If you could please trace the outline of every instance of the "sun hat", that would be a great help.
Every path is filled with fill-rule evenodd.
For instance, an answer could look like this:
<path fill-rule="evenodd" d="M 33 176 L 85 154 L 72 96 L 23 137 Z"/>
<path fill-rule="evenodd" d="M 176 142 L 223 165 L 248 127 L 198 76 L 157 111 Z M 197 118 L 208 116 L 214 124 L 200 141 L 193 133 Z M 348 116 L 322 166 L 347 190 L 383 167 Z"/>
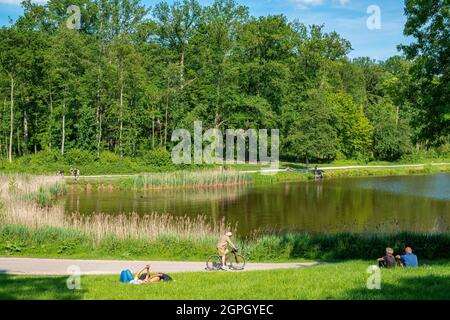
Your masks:
<path fill-rule="evenodd" d="M 233 235 L 232 232 L 228 232 L 227 231 L 226 236 L 231 237 Z"/>

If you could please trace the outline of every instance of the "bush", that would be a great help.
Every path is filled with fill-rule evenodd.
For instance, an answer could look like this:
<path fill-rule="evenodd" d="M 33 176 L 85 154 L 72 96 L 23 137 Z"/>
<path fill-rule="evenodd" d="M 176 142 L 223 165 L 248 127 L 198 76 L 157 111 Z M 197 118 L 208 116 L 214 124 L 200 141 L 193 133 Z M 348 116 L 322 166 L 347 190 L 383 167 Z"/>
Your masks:
<path fill-rule="evenodd" d="M 119 155 L 112 152 L 107 151 L 100 154 L 100 158 L 97 164 L 98 171 L 105 173 L 113 174 L 128 173 L 135 173 L 140 171 L 139 165 L 133 162 L 133 160 L 127 157 L 122 157 Z M 98 172 L 91 172 L 94 173 L 100 173 Z M 90 171 L 95 171 L 94 169 Z"/>
<path fill-rule="evenodd" d="M 83 166 L 88 165 L 94 162 L 96 157 L 92 154 L 87 151 L 76 149 L 70 149 L 65 153 L 64 158 L 64 163 L 69 166 Z"/>
<path fill-rule="evenodd" d="M 175 167 L 172 161 L 171 156 L 171 155 L 166 149 L 162 148 L 158 148 L 147 152 L 143 155 L 142 162 L 143 160 L 144 165 L 149 167 L 152 169 L 158 169 L 171 170 L 175 169 Z"/>

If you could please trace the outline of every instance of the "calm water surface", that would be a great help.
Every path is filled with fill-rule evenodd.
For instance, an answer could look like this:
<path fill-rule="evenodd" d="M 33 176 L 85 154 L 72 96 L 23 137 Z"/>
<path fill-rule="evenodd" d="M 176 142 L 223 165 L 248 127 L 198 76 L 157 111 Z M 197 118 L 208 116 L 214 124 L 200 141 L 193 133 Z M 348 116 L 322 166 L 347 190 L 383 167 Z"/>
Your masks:
<path fill-rule="evenodd" d="M 139 192 L 130 191 L 70 192 L 65 199 L 65 209 L 67 213 L 76 212 L 87 214 L 98 212 L 115 214 L 135 212 L 141 214 L 156 212 L 190 216 L 205 215 L 216 221 L 224 217 L 230 222 L 238 224 L 239 234 L 247 234 L 256 229 L 276 229 L 319 232 L 331 232 L 348 231 L 352 232 L 405 231 L 441 232 L 450 230 L 450 174 L 375 178 L 348 178 L 316 182 L 286 183 L 261 187 L 243 187 L 220 189 L 198 190 L 155 191 Z"/>

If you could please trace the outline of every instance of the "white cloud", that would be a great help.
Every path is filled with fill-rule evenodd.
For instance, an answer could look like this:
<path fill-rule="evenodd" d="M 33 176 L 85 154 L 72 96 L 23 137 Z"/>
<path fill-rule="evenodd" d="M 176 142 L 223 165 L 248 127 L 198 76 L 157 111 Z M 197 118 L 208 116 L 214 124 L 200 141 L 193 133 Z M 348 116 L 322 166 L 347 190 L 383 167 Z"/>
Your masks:
<path fill-rule="evenodd" d="M 350 2 L 350 0 L 333 0 L 333 2 L 338 2 L 342 5 L 340 6 L 345 6 L 346 4 Z"/>
<path fill-rule="evenodd" d="M 309 6 L 314 6 L 321 5 L 323 2 L 323 0 L 291 0 L 296 6 L 297 7 L 301 9 L 307 8 Z"/>
<path fill-rule="evenodd" d="M 324 4 L 324 0 L 291 0 L 292 4 L 293 2 L 295 6 L 300 9 L 305 9 L 308 7 L 312 6 L 316 6 Z M 332 0 L 333 3 L 337 2 L 342 6 L 344 6 L 350 2 L 350 0 Z"/>
<path fill-rule="evenodd" d="M 0 4 L 4 4 L 15 5 L 19 6 L 23 0 L 0 0 Z M 41 4 L 43 4 L 47 2 L 49 0 L 32 0 L 32 3 Z"/>

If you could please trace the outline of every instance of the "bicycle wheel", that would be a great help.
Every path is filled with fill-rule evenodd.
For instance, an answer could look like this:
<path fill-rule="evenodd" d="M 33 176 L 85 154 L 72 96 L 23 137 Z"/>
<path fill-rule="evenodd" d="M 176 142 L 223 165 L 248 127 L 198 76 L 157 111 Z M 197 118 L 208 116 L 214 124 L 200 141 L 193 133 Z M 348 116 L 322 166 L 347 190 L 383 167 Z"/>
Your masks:
<path fill-rule="evenodd" d="M 237 270 L 243 270 L 245 267 L 246 261 L 245 257 L 239 254 L 233 255 L 235 256 L 230 257 L 230 265 L 232 269 Z"/>
<path fill-rule="evenodd" d="M 206 263 L 206 269 L 211 271 L 215 270 L 219 270 L 222 264 L 220 257 L 216 255 L 213 255 L 209 257 Z"/>

